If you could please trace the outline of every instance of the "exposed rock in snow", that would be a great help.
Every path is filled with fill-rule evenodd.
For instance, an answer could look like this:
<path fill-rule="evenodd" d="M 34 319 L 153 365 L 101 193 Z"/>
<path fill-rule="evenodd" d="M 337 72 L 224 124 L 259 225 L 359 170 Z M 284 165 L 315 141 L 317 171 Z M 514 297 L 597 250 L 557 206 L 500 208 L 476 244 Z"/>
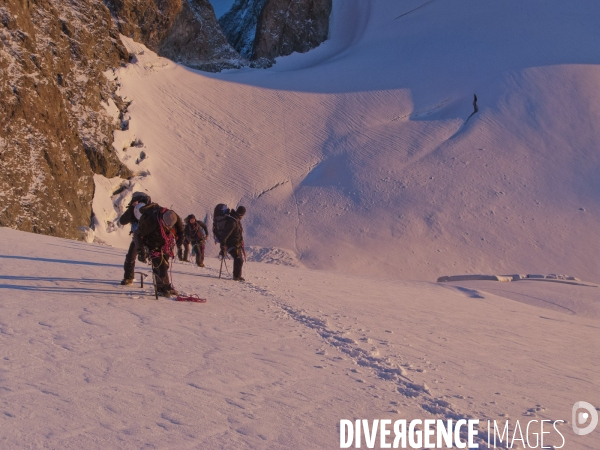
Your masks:
<path fill-rule="evenodd" d="M 239 67 L 241 63 L 239 55 L 228 43 L 216 19 L 213 8 L 208 0 L 168 0 L 157 3 L 153 0 L 131 1 L 104 0 L 116 19 L 120 32 L 142 43 L 162 56 L 196 69 L 215 72 L 223 69 Z"/>
<path fill-rule="evenodd" d="M 332 8 L 332 0 L 267 0 L 259 18 L 252 58 L 254 59 L 265 58 L 271 59 L 280 56 L 285 56 L 295 52 L 304 53 L 316 47 L 328 38 L 329 26 L 329 18 Z"/>
<path fill-rule="evenodd" d="M 294 52 L 302 53 L 316 47 L 328 38 L 329 26 L 329 18 L 332 8 L 332 0 L 236 0 L 230 11 L 222 16 L 219 21 L 231 45 L 239 51 L 242 56 L 255 60 L 272 60 L 276 57 L 288 55 Z"/>
<path fill-rule="evenodd" d="M 94 187 L 92 177 L 95 172 L 109 177 L 129 175 L 129 171 L 121 164 L 111 146 L 115 110 L 120 102 L 114 95 L 114 83 L 101 74 L 109 68 L 119 66 L 128 56 L 112 23 L 109 11 L 100 0 L 84 0 L 76 2 L 65 0 L 47 0 L 34 3 L 10 0 L 0 6 L 0 106 L 0 193 L 2 197 L 0 225 L 41 233 L 74 238 L 79 236 L 78 227 L 89 225 Z"/>
<path fill-rule="evenodd" d="M 252 55 L 258 20 L 262 10 L 267 0 L 236 0 L 232 8 L 218 20 L 230 44 L 244 57 L 250 59 Z"/>

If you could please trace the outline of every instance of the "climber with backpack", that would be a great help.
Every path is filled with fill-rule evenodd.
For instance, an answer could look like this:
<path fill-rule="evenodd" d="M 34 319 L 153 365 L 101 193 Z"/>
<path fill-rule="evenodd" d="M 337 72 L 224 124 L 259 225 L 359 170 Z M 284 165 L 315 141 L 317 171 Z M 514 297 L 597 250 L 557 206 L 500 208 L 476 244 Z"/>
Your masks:
<path fill-rule="evenodd" d="M 233 281 L 246 281 L 242 276 L 242 267 L 245 259 L 245 255 L 243 235 L 243 229 L 241 221 L 246 212 L 245 206 L 239 206 L 236 210 L 230 209 L 224 204 L 218 204 L 215 208 L 213 218 L 213 235 L 216 243 L 220 244 L 220 256 L 223 261 L 227 254 L 231 255 L 234 260 L 233 273 Z"/>
<path fill-rule="evenodd" d="M 158 295 L 168 297 L 178 295 L 169 278 L 169 259 L 174 257 L 174 247 L 180 248 L 183 240 L 184 234 L 182 221 L 174 211 L 162 207 L 155 203 L 151 203 L 143 206 L 139 205 L 135 207 L 134 212 L 139 222 L 138 226 L 134 234 L 134 240 L 136 244 L 138 253 L 138 261 L 147 262 L 148 257 L 150 258 Z"/>
<path fill-rule="evenodd" d="M 119 219 L 119 224 L 124 225 L 131 224 L 130 235 L 134 233 L 138 226 L 138 220 L 134 214 L 134 208 L 139 204 L 146 205 L 151 203 L 151 199 L 149 195 L 143 192 L 134 192 L 126 210 Z M 135 264 L 137 253 L 137 247 L 134 240 L 132 238 L 124 263 L 124 276 L 121 285 L 132 285 L 134 278 Z"/>
<path fill-rule="evenodd" d="M 208 237 L 208 229 L 205 223 L 196 219 L 192 213 L 186 217 L 185 221 L 183 247 L 184 248 L 183 257 L 179 251 L 179 260 L 188 261 L 189 247 L 191 243 L 192 249 L 192 256 L 195 252 L 196 261 L 196 265 L 200 267 L 205 267 L 203 261 L 204 261 L 205 245 L 206 238 Z"/>

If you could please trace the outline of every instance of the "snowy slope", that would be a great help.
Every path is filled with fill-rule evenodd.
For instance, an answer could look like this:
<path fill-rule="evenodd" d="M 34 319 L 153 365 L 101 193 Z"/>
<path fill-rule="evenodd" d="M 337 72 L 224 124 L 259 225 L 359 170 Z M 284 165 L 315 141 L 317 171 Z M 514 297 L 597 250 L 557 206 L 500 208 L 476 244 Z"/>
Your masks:
<path fill-rule="evenodd" d="M 134 42 L 124 39 L 138 61 L 116 72 L 122 95 L 131 100 L 129 130 L 116 133 L 116 146 L 131 169 L 145 176 L 137 181 L 157 200 L 184 214 L 206 215 L 219 201 L 248 206 L 247 245 L 285 251 L 308 267 L 404 279 L 434 280 L 441 275 L 465 273 L 562 273 L 593 281 L 600 281 L 600 177 L 600 87 L 600 31 L 600 6 L 597 1 L 496 1 L 460 0 L 431 2 L 334 0 L 330 39 L 314 51 L 281 59 L 269 70 L 246 69 L 218 74 L 197 73 L 158 57 Z M 97 212 L 100 225 L 117 217 L 108 195 L 118 188 L 118 182 L 97 190 L 97 201 L 106 204 L 105 212 Z M 107 233 L 99 226 L 98 237 L 117 246 L 119 233 Z M 473 94 L 477 93 L 479 112 L 466 121 L 472 111 Z M 148 158 L 136 165 L 141 150 Z M 144 147 L 128 147 L 138 138 Z"/>
<path fill-rule="evenodd" d="M 176 264 L 172 276 L 177 288 L 209 298 L 206 304 L 177 303 L 164 299 L 155 302 L 149 288 L 119 286 L 124 255 L 122 250 L 0 228 L 0 244 L 5 250 L 0 257 L 0 347 L 3 353 L 0 375 L 0 446 L 4 448 L 119 449 L 142 448 L 181 449 L 312 449 L 339 448 L 339 419 L 411 419 L 472 417 L 487 420 L 568 420 L 573 402 L 583 400 L 600 405 L 598 301 L 597 287 L 552 284 L 555 300 L 572 311 L 536 307 L 485 291 L 509 285 L 512 290 L 547 298 L 543 282 L 495 283 L 482 288 L 362 278 L 305 269 L 252 263 L 245 266 L 248 284 L 217 279 L 217 260 L 210 258 L 201 272 L 190 265 Z M 575 436 L 569 423 L 559 425 L 569 449 L 596 449 L 597 435 Z M 546 444 L 561 445 L 559 435 L 546 436 Z M 579 298 L 576 306 L 567 302 L 570 296 Z"/>

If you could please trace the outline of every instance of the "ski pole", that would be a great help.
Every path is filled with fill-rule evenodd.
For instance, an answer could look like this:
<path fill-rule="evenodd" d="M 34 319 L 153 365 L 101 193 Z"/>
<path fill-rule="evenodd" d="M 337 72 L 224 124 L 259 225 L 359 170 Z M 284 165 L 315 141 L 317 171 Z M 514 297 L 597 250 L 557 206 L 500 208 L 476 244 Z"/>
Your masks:
<path fill-rule="evenodd" d="M 151 258 L 150 261 L 150 265 L 152 273 L 152 279 L 154 287 L 155 293 L 155 299 L 158 300 L 158 289 L 157 284 L 156 275 L 154 271 L 154 266 Z"/>
<path fill-rule="evenodd" d="M 156 282 L 154 274 L 153 275 L 153 283 L 155 294 L 155 299 L 158 300 L 158 294 Z"/>
<path fill-rule="evenodd" d="M 229 269 L 228 271 L 226 260 L 225 263 L 225 267 L 228 274 L 229 276 Z"/>
<path fill-rule="evenodd" d="M 155 293 L 155 297 L 157 301 L 158 299 L 158 292 L 157 288 L 156 277 L 153 269 L 152 273 L 152 277 Z"/>
<path fill-rule="evenodd" d="M 224 259 L 224 255 L 222 255 L 221 259 L 221 263 L 219 273 L 219 277 L 217 278 L 221 279 L 222 270 Z"/>

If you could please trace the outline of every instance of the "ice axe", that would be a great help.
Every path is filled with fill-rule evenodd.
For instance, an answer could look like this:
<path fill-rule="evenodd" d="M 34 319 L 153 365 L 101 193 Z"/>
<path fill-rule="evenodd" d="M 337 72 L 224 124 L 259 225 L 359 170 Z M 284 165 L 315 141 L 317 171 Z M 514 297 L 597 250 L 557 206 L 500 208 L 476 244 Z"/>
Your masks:
<path fill-rule="evenodd" d="M 140 272 L 133 272 L 140 275 L 140 278 L 141 286 L 139 287 L 143 288 L 144 286 L 144 279 L 147 278 L 148 275 L 146 273 Z"/>

